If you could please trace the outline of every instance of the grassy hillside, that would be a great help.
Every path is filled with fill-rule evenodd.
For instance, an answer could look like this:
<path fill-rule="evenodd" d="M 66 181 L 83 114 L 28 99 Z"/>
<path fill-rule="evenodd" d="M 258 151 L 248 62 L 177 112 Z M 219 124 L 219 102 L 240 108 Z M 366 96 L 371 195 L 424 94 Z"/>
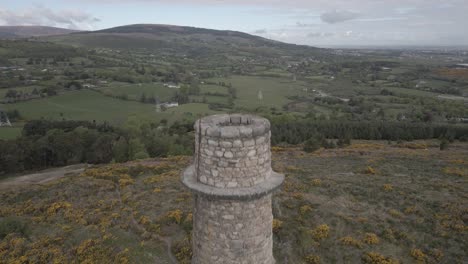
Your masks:
<path fill-rule="evenodd" d="M 462 263 L 467 257 L 466 194 L 468 171 L 468 145 L 464 143 L 453 144 L 444 154 L 431 141 L 389 145 L 375 141 L 357 141 L 345 149 L 322 150 L 309 155 L 296 148 L 273 148 L 273 166 L 275 170 L 286 174 L 286 180 L 281 190 L 274 195 L 273 206 L 274 220 L 274 255 L 279 263 Z M 148 160 L 130 163 L 93 167 L 78 175 L 74 174 L 44 184 L 28 185 L 21 183 L 0 191 L 0 263 L 14 261 L 76 263 L 92 260 L 102 263 L 170 263 L 170 258 L 175 258 L 181 263 L 189 263 L 191 249 L 190 238 L 192 215 L 192 197 L 179 181 L 180 172 L 191 162 L 191 157 L 174 157 L 166 159 Z"/>
<path fill-rule="evenodd" d="M 77 32 L 77 30 L 73 30 L 61 28 L 44 26 L 0 26 L 0 38 L 26 38 L 31 37 L 48 36 L 68 34 L 73 32 Z"/>
<path fill-rule="evenodd" d="M 48 38 L 50 40 L 61 43 L 96 48 L 129 49 L 144 49 L 148 50 L 172 52 L 176 51 L 191 57 L 192 56 L 196 57 L 204 55 L 213 55 L 217 53 L 224 53 L 234 56 L 237 54 L 253 54 L 265 56 L 278 55 L 304 55 L 304 53 L 317 53 L 320 49 L 304 46 L 283 43 L 236 31 L 218 30 L 168 25 L 144 24 L 136 24 L 89 32 L 80 32 L 67 35 Z"/>

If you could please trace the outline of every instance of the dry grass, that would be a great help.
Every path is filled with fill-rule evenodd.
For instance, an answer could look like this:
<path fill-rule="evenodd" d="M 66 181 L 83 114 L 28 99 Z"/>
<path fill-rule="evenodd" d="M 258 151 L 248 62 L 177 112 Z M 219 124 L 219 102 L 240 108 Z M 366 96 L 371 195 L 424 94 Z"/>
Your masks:
<path fill-rule="evenodd" d="M 287 175 L 281 191 L 274 194 L 273 208 L 274 254 L 278 263 L 382 263 L 461 263 L 468 258 L 467 252 L 466 191 L 468 184 L 464 173 L 467 169 L 468 143 L 454 143 L 448 151 L 440 152 L 435 144 L 427 143 L 428 149 L 410 148 L 396 148 L 385 143 L 360 141 L 347 148 L 324 150 L 309 155 L 296 148 L 282 148 L 273 152 L 273 167 Z M 0 237 L 0 263 L 28 262 L 33 263 L 76 263 L 94 260 L 103 263 L 169 263 L 169 253 L 181 263 L 189 263 L 191 255 L 192 202 L 190 193 L 180 184 L 180 171 L 190 163 L 190 156 L 90 168 L 80 175 L 72 175 L 40 185 L 32 185 L 0 192 Z M 167 240 L 171 240 L 171 251 L 167 251 Z M 366 174 L 368 165 L 375 173 Z"/>

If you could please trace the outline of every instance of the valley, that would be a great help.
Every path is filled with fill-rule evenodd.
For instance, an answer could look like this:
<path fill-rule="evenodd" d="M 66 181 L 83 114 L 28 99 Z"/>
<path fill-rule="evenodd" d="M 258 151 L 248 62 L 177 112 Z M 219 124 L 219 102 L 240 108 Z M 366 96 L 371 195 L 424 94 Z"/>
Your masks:
<path fill-rule="evenodd" d="M 136 24 L 95 31 L 59 31 L 47 28 L 33 29 L 0 27 L 0 247 L 0 263 L 190 263 L 192 248 L 193 197 L 180 181 L 181 170 L 191 163 L 194 150 L 194 121 L 208 115 L 226 113 L 246 113 L 266 117 L 271 123 L 272 165 L 274 170 L 286 176 L 283 186 L 273 196 L 273 222 L 274 256 L 278 263 L 360 263 L 367 264 L 424 263 L 463 263 L 467 260 L 468 116 L 468 54 L 466 49 L 391 48 L 327 49 L 279 42 L 241 32 L 154 24 Z"/>

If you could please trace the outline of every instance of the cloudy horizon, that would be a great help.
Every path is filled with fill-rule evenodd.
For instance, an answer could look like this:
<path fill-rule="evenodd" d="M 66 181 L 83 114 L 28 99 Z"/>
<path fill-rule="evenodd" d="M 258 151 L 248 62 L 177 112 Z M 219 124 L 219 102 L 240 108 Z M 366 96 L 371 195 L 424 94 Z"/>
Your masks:
<path fill-rule="evenodd" d="M 130 24 L 146 23 L 155 24 L 168 24 L 216 29 L 241 31 L 284 42 L 317 46 L 468 46 L 468 31 L 464 28 L 468 23 L 468 2 L 463 0 L 447 0 L 443 2 L 434 0 L 402 0 L 384 1 L 362 0 L 317 0 L 313 1 L 301 0 L 282 1 L 276 0 L 171 0 L 70 0 L 66 1 L 52 0 L 44 0 L 40 2 L 27 0 L 19 0 L 8 3 L 0 3 L 0 25 L 42 25 L 84 30 L 95 30 Z"/>

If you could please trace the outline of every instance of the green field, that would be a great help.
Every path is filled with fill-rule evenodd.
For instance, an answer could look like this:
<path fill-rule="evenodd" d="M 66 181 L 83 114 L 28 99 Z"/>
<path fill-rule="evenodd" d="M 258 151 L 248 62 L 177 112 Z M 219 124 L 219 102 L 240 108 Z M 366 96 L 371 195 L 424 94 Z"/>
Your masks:
<path fill-rule="evenodd" d="M 143 117 L 150 117 L 156 115 L 155 106 L 129 101 L 125 101 L 105 96 L 97 92 L 86 90 L 68 92 L 57 96 L 13 104 L 9 104 L 4 107 L 8 110 L 17 109 L 21 114 L 23 118 L 30 119 L 40 119 L 42 118 L 60 120 L 62 119 L 107 121 L 113 124 L 118 124 L 124 122 L 129 116 L 134 114 Z"/>
<path fill-rule="evenodd" d="M 215 114 L 221 112 L 210 110 L 207 104 L 193 103 L 188 104 L 184 104 L 174 108 L 170 108 L 164 112 L 159 113 L 158 117 L 167 119 L 170 121 L 174 121 L 186 119 L 190 120 L 194 120 L 206 115 Z"/>
<path fill-rule="evenodd" d="M 153 96 L 161 101 L 169 101 L 177 90 L 166 87 L 159 83 L 155 84 L 154 83 L 146 84 L 133 84 L 119 83 L 115 82 L 117 83 L 112 83 L 107 87 L 100 88 L 105 95 L 119 96 L 124 94 L 128 96 L 129 99 L 134 100 L 140 100 L 143 93 L 148 98 Z"/>
<path fill-rule="evenodd" d="M 294 82 L 291 80 L 283 78 L 257 77 L 246 76 L 234 76 L 222 79 L 216 78 L 209 81 L 232 83 L 233 87 L 237 89 L 237 99 L 234 101 L 236 106 L 252 109 L 263 106 L 264 107 L 273 107 L 280 108 L 291 101 L 286 97 L 297 95 L 305 95 L 306 92 L 303 89 L 310 86 L 303 82 Z M 261 91 L 263 95 L 263 99 L 259 101 L 258 96 L 259 91 Z"/>
<path fill-rule="evenodd" d="M 209 84 L 205 84 L 207 85 L 201 85 L 200 89 L 202 94 L 207 93 L 216 93 L 221 94 L 228 95 L 228 93 L 227 88 L 222 86 Z"/>
<path fill-rule="evenodd" d="M 41 119 L 41 118 L 57 120 L 65 119 L 68 120 L 86 120 L 90 121 L 95 120 L 99 122 L 106 121 L 114 125 L 120 125 L 130 120 L 136 120 L 152 122 L 166 119 L 172 122 L 185 119 L 192 120 L 201 116 L 218 113 L 209 109 L 207 104 L 194 103 L 186 104 L 174 108 L 170 108 L 163 112 L 157 112 L 155 106 L 151 104 L 145 104 L 132 101 L 128 101 L 112 98 L 90 90 L 82 90 L 78 91 L 68 92 L 57 96 L 17 103 L 5 105 L 5 110 L 10 110 L 17 109 L 25 120 Z M 2 128 L 0 134 L 0 138 L 7 139 L 17 137 L 21 132 L 21 128 L 17 127 L 11 128 Z"/>
<path fill-rule="evenodd" d="M 5 140 L 14 139 L 21 134 L 22 128 L 23 127 L 0 127 L 0 140 Z"/>

